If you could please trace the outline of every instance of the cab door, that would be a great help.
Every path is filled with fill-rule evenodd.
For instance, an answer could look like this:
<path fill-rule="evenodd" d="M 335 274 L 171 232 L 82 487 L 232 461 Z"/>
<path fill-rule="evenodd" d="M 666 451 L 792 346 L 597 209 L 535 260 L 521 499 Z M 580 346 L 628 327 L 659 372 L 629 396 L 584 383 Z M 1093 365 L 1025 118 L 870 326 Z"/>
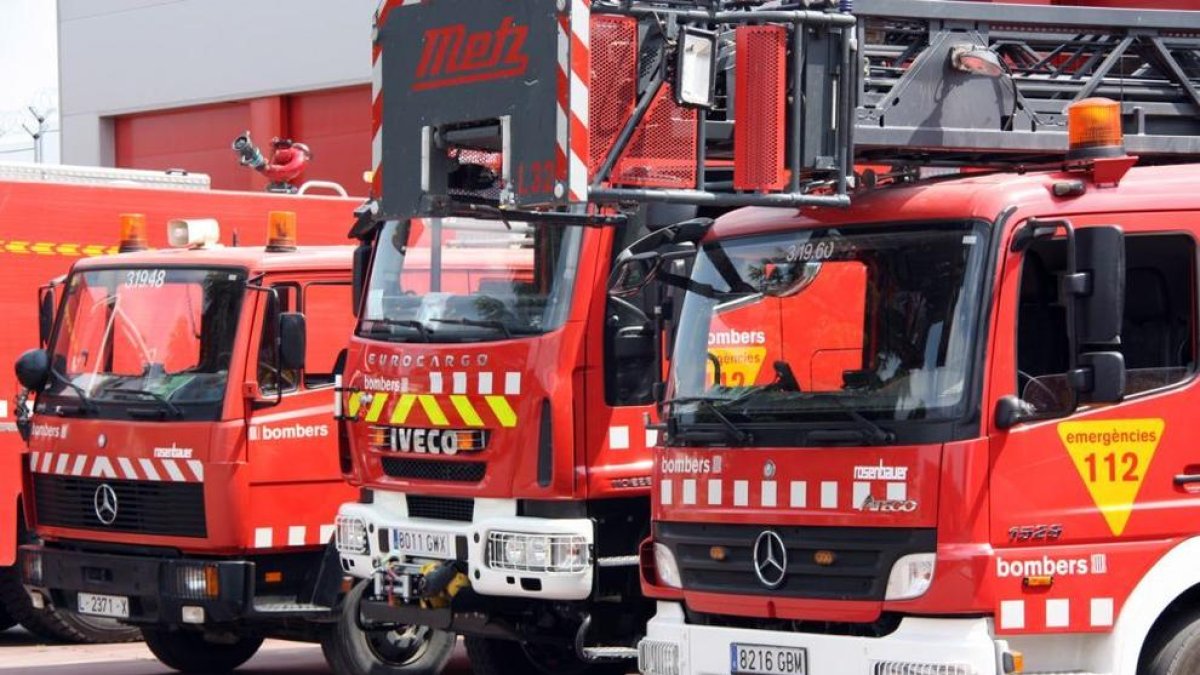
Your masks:
<path fill-rule="evenodd" d="M 1135 213 L 1070 217 L 1077 230 L 1096 225 L 1119 225 L 1125 233 L 1125 291 L 1120 346 L 1127 371 L 1124 401 L 1116 404 L 1078 404 L 1066 382 L 1068 360 L 1067 311 L 1058 291 L 1058 278 L 1066 267 L 1065 239 L 1037 240 L 1020 254 L 1005 246 L 991 387 L 991 535 L 996 554 L 991 576 L 996 601 L 997 629 L 1000 633 L 1110 631 L 1120 611 L 1121 601 L 1148 566 L 1165 550 L 1167 539 L 1188 533 L 1200 515 L 1200 490 L 1174 483 L 1177 474 L 1200 473 L 1199 435 L 1188 417 L 1196 402 L 1196 242 L 1189 232 L 1200 213 Z M 993 412 L 1000 397 L 1015 395 L 1042 420 L 1019 423 L 1008 429 L 997 428 Z"/>
<path fill-rule="evenodd" d="M 246 424 L 251 483 L 251 513 L 254 520 L 253 547 L 272 548 L 319 545 L 327 542 L 337 507 L 352 497 L 352 491 L 344 484 L 338 463 L 336 427 L 333 420 L 334 377 L 341 367 L 342 352 L 352 329 L 351 288 L 345 279 L 317 278 L 275 278 L 265 284 L 269 289 L 259 323 L 247 372 L 253 375 L 261 392 Z M 305 354 L 303 369 L 278 369 L 276 350 L 281 313 L 302 313 L 305 317 Z"/>

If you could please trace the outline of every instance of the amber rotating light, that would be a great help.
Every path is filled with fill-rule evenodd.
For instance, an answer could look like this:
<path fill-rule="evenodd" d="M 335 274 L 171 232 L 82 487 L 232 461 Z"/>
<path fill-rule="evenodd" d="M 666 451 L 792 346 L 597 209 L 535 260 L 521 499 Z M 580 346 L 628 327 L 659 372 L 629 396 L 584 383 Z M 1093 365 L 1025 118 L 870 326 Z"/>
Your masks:
<path fill-rule="evenodd" d="M 285 252 L 294 251 L 297 246 L 297 218 L 295 212 L 287 211 L 271 211 L 268 215 L 268 226 L 266 250 L 272 252 Z"/>
<path fill-rule="evenodd" d="M 1089 98 L 1074 103 L 1067 108 L 1069 148 L 1067 155 L 1067 160 L 1084 160 L 1125 156 L 1120 103 L 1106 98 Z"/>
<path fill-rule="evenodd" d="M 131 214 L 119 214 L 119 220 L 120 226 L 118 252 L 123 253 L 147 250 L 148 246 L 146 235 L 146 220 L 144 214 L 129 213 Z"/>

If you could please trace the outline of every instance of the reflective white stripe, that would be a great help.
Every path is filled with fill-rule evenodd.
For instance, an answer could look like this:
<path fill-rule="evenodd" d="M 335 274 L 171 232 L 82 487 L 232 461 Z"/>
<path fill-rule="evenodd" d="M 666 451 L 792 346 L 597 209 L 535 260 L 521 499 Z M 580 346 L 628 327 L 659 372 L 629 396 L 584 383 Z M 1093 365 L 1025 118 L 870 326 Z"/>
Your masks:
<path fill-rule="evenodd" d="M 119 466 L 122 472 L 124 478 L 131 480 L 137 480 L 138 476 L 132 462 L 126 457 L 118 457 L 117 460 Z"/>
<path fill-rule="evenodd" d="M 7 400 L 0 399 L 0 418 L 7 418 L 9 414 L 8 409 L 9 404 Z"/>
<path fill-rule="evenodd" d="M 204 479 L 204 470 L 203 463 L 198 460 L 188 460 L 187 464 L 197 480 L 203 483 Z"/>
<path fill-rule="evenodd" d="M 336 526 L 332 524 L 325 525 L 321 525 L 319 532 L 321 544 L 328 543 L 331 539 L 336 530 Z"/>
<path fill-rule="evenodd" d="M 71 475 L 76 476 L 81 476 L 84 472 L 87 460 L 87 456 L 82 455 L 77 458 L 71 470 Z"/>
<path fill-rule="evenodd" d="M 153 462 L 148 459 L 142 458 L 138 460 L 141 467 L 148 480 L 156 481 L 161 480 L 160 476 Z"/>
<path fill-rule="evenodd" d="M 53 472 L 60 475 L 66 473 L 67 464 L 70 458 L 69 454 L 64 453 L 59 455 L 58 461 Z"/>
<path fill-rule="evenodd" d="M 807 508 L 807 481 L 792 481 L 790 487 L 790 506 L 793 508 Z"/>
<path fill-rule="evenodd" d="M 43 455 L 42 460 L 42 465 L 40 471 L 42 473 L 49 473 L 50 469 L 50 465 L 52 461 L 54 453 L 48 452 Z"/>
<path fill-rule="evenodd" d="M 837 482 L 831 481 L 822 481 L 821 486 L 820 508 L 825 509 L 836 509 L 838 506 L 838 486 Z"/>
<path fill-rule="evenodd" d="M 889 482 L 887 485 L 887 499 L 894 501 L 903 501 L 907 500 L 907 484 L 903 482 Z"/>
<path fill-rule="evenodd" d="M 1094 627 L 1109 627 L 1113 625 L 1114 613 L 1114 600 L 1111 598 L 1093 598 L 1090 602 L 1090 624 Z"/>
<path fill-rule="evenodd" d="M 609 428 L 609 447 L 613 450 L 623 450 L 630 448 L 630 435 L 628 426 L 613 426 Z"/>
<path fill-rule="evenodd" d="M 734 483 L 734 493 L 733 502 L 734 506 L 748 506 L 748 481 L 742 480 L 736 480 Z"/>
<path fill-rule="evenodd" d="M 507 372 L 505 375 L 505 395 L 515 395 L 520 393 L 521 387 L 521 372 Z"/>
<path fill-rule="evenodd" d="M 106 478 L 116 478 L 117 476 L 110 459 L 105 456 L 99 456 L 95 458 L 91 474 L 93 477 Z"/>
<path fill-rule="evenodd" d="M 669 478 L 664 480 L 660 481 L 660 501 L 662 505 L 672 505 L 672 482 Z"/>
<path fill-rule="evenodd" d="M 772 508 L 777 506 L 777 485 L 775 481 L 764 481 L 761 485 L 761 503 L 764 508 Z"/>
<path fill-rule="evenodd" d="M 430 372 L 430 384 L 429 393 L 436 394 L 443 393 L 443 375 L 439 372 Z"/>
<path fill-rule="evenodd" d="M 481 395 L 491 395 L 493 391 L 493 374 L 490 372 L 480 372 L 478 375 L 478 393 Z"/>
<path fill-rule="evenodd" d="M 1025 627 L 1025 602 L 1021 600 L 1010 600 L 1000 602 L 1000 628 L 1009 630 L 1022 629 Z"/>
<path fill-rule="evenodd" d="M 382 136 L 382 126 L 375 134 L 372 140 L 372 153 L 374 168 L 377 172 L 381 164 L 382 158 L 383 141 Z"/>
<path fill-rule="evenodd" d="M 1064 628 L 1068 626 L 1070 622 L 1070 603 L 1069 599 L 1063 598 L 1056 598 L 1046 600 L 1046 627 L 1051 628 Z"/>
<path fill-rule="evenodd" d="M 272 528 L 256 528 L 255 531 L 254 546 L 257 548 L 268 548 L 272 546 Z"/>
<path fill-rule="evenodd" d="M 712 506 L 719 506 L 722 502 L 722 479 L 710 479 L 708 482 L 708 504 Z"/>
<path fill-rule="evenodd" d="M 658 445 L 658 430 L 654 429 L 646 429 L 645 434 L 645 444 L 648 449 Z"/>
<path fill-rule="evenodd" d="M 288 529 L 288 546 L 302 546 L 305 544 L 306 526 L 290 526 Z"/>
<path fill-rule="evenodd" d="M 40 457 L 40 453 L 35 451 L 30 453 L 29 462 L 29 467 L 32 472 L 37 472 L 38 468 L 38 461 Z"/>
<path fill-rule="evenodd" d="M 687 505 L 694 505 L 696 502 L 696 479 L 684 479 L 682 482 L 682 504 Z"/>
<path fill-rule="evenodd" d="M 180 470 L 174 459 L 164 459 L 160 461 L 170 477 L 172 481 L 179 482 L 185 482 L 186 480 L 181 470 Z"/>
<path fill-rule="evenodd" d="M 452 385 L 453 389 L 452 393 L 457 394 L 467 394 L 467 374 L 464 372 L 454 372 L 452 375 Z"/>
<path fill-rule="evenodd" d="M 871 484 L 863 481 L 855 481 L 852 487 L 852 508 L 857 508 L 861 506 L 871 494 L 870 490 Z"/>

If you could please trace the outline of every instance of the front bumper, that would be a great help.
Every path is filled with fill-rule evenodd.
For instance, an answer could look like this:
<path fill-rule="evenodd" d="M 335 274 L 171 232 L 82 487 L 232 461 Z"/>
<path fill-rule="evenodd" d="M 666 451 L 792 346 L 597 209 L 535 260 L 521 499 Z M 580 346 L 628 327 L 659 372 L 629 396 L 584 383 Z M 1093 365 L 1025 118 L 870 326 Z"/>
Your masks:
<path fill-rule="evenodd" d="M 472 522 L 465 522 L 409 517 L 405 494 L 376 492 L 371 504 L 353 503 L 343 504 L 339 511 L 338 521 L 358 519 L 366 529 L 366 550 L 345 545 L 340 539 L 338 545 L 342 568 L 345 573 L 358 578 L 370 578 L 386 564 L 397 563 L 415 570 L 435 559 L 401 555 L 391 549 L 390 539 L 394 530 L 416 533 L 450 534 L 453 542 L 453 559 L 465 565 L 471 589 L 480 596 L 512 597 L 554 600 L 584 600 L 592 595 L 594 575 L 594 523 L 588 518 L 545 518 L 518 516 L 516 500 L 476 499 Z M 505 568 L 492 564 L 487 555 L 489 534 L 494 532 L 513 532 L 526 534 L 576 537 L 586 547 L 589 563 L 574 571 L 552 571 Z"/>
<path fill-rule="evenodd" d="M 896 631 L 884 637 L 873 638 L 691 625 L 687 623 L 681 605 L 673 602 L 659 602 L 657 615 L 649 623 L 646 636 L 639 644 L 639 667 L 643 675 L 728 675 L 731 671 L 731 653 L 733 644 L 805 649 L 808 673 L 815 675 L 834 673 L 841 675 L 873 675 L 877 673 L 944 673 L 948 675 L 997 675 L 1004 672 L 1002 664 L 1007 644 L 992 637 L 989 620 L 981 618 L 952 619 L 904 618 Z"/>
<path fill-rule="evenodd" d="M 38 593 L 53 606 L 77 611 L 79 592 L 129 598 L 129 623 L 166 625 L 239 623 L 249 619 L 276 619 L 300 616 L 320 616 L 331 611 L 326 608 L 296 606 L 292 611 L 260 611 L 255 602 L 255 563 L 241 560 L 166 559 L 149 556 L 86 552 L 32 545 L 20 547 L 20 559 L 23 583 L 31 593 Z M 30 560 L 34 555 L 41 560 L 39 565 L 31 567 Z M 32 570 L 40 567 L 40 577 L 31 578 Z"/>

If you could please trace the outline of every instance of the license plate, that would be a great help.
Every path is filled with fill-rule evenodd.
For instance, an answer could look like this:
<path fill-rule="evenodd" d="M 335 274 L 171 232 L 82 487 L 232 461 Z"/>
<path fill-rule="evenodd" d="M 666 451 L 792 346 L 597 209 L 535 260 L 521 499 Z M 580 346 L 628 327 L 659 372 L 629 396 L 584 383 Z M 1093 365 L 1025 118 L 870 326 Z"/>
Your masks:
<path fill-rule="evenodd" d="M 416 530 L 392 529 L 391 534 L 392 551 L 402 554 L 440 559 L 450 559 L 454 557 L 453 536 L 447 533 L 432 532 Z"/>
<path fill-rule="evenodd" d="M 731 658 L 731 675 L 807 675 L 807 656 L 806 649 L 732 643 L 730 652 Z"/>
<path fill-rule="evenodd" d="M 80 592 L 77 599 L 79 613 L 89 615 L 119 618 L 129 618 L 129 598 L 121 596 L 93 594 Z"/>

